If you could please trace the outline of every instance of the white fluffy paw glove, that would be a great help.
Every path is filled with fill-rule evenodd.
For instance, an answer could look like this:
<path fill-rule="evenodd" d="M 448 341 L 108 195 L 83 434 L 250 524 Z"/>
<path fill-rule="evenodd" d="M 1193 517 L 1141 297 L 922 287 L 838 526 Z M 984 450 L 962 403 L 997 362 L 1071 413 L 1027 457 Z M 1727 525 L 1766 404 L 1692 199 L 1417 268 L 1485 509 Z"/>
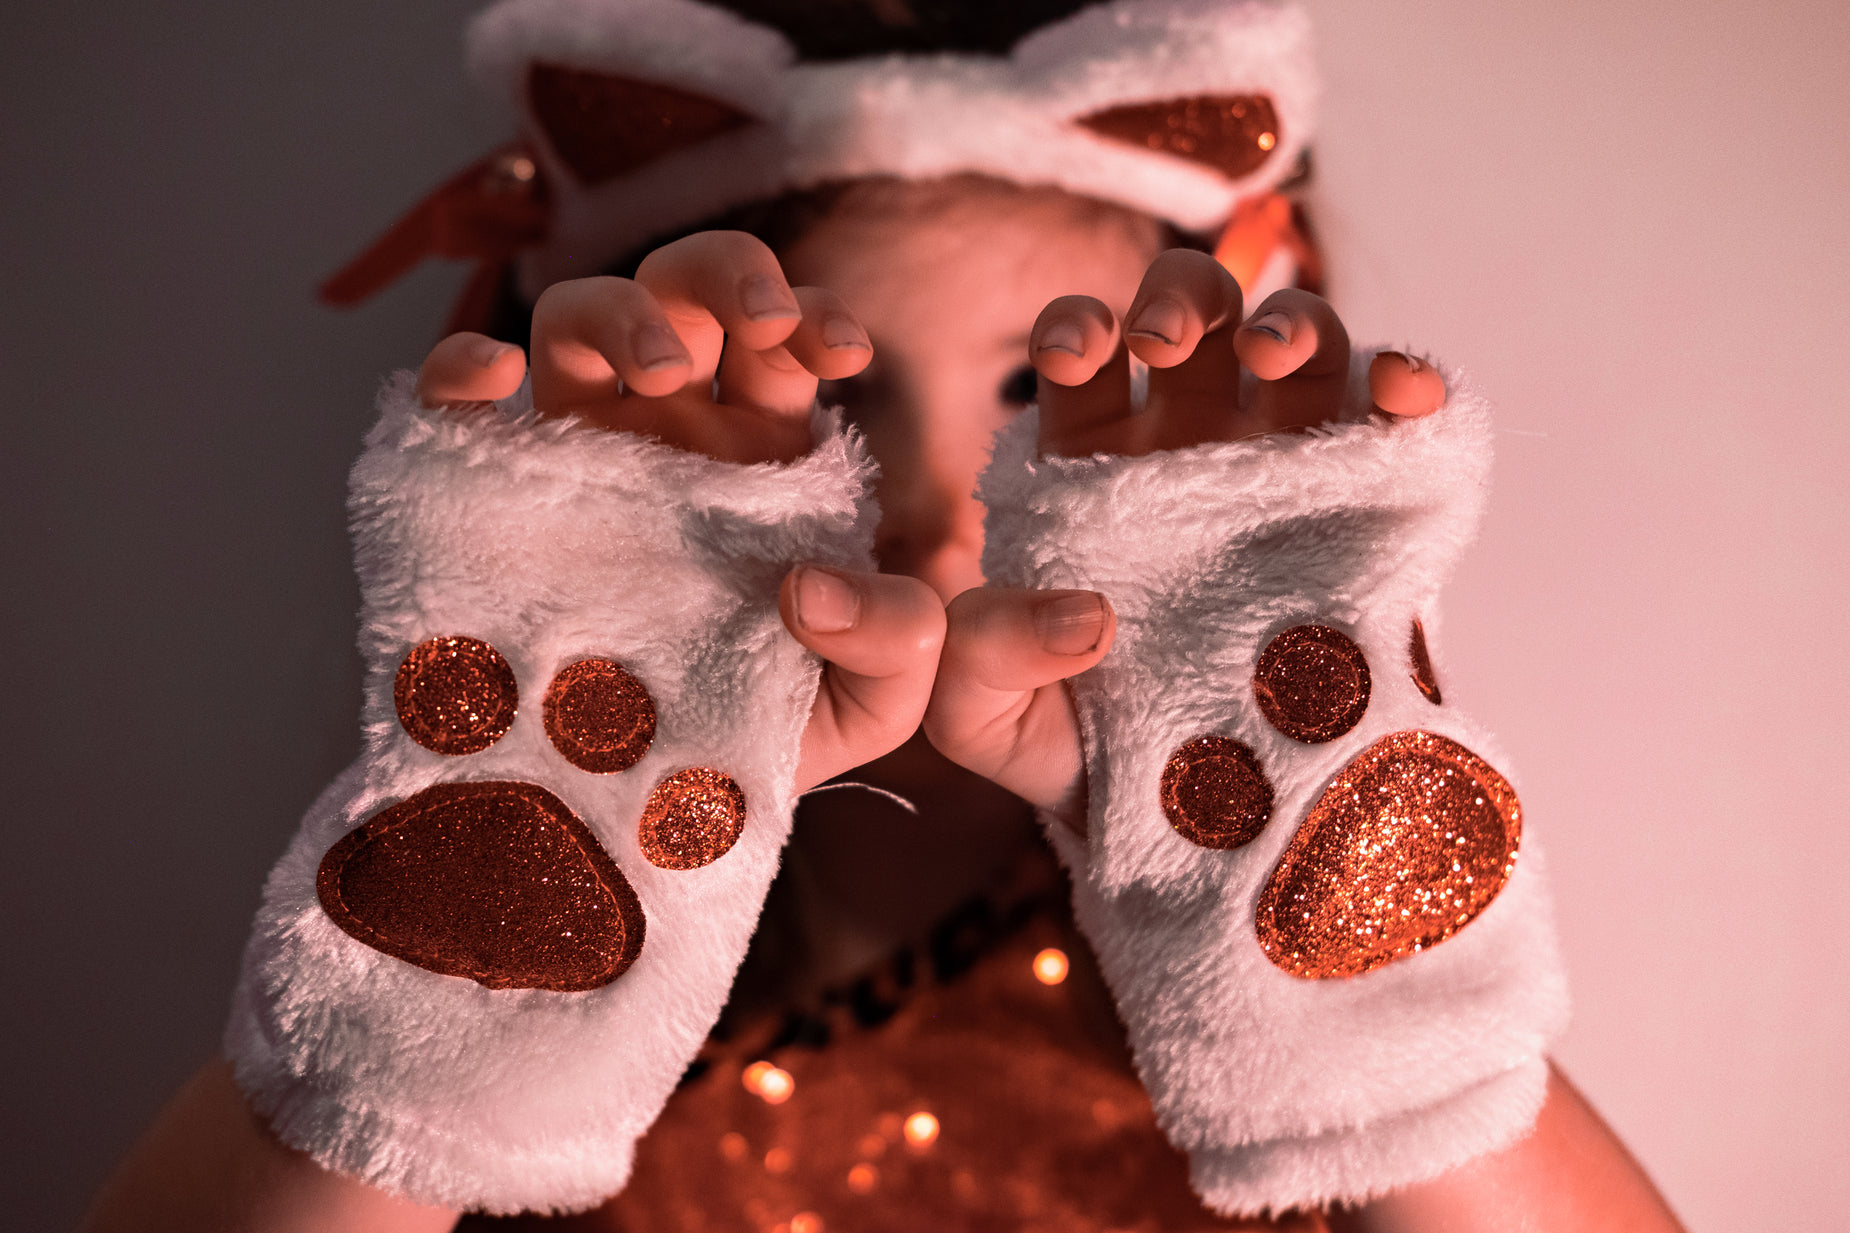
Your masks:
<path fill-rule="evenodd" d="M 1398 421 L 1370 410 L 1364 353 L 1354 359 L 1345 416 L 1320 429 L 1133 457 L 1036 458 L 1034 415 L 1007 429 L 981 490 L 989 509 L 984 572 L 998 586 L 1096 589 L 1113 603 L 1119 626 L 1109 655 L 1071 684 L 1087 749 L 1089 829 L 1083 840 L 1054 823 L 1049 832 L 1074 877 L 1076 914 L 1118 999 L 1138 1068 L 1168 1137 L 1190 1156 L 1193 1185 L 1211 1207 L 1231 1215 L 1363 1199 L 1437 1174 L 1524 1135 L 1543 1101 L 1546 1048 L 1565 1024 L 1567 1002 L 1538 855 L 1496 743 L 1458 709 L 1431 653 L 1438 589 L 1472 535 L 1484 501 L 1491 435 L 1488 406 L 1448 371 L 1449 402 L 1430 418 Z"/>
<path fill-rule="evenodd" d="M 589 1207 L 624 1185 L 634 1148 L 717 1018 L 789 832 L 799 742 L 818 683 L 818 661 L 780 623 L 778 584 L 798 560 L 870 568 L 869 463 L 858 440 L 819 421 L 817 448 L 789 465 L 724 464 L 628 435 L 532 417 L 525 394 L 474 414 L 420 410 L 406 373 L 384 392 L 381 419 L 353 473 L 353 512 L 367 664 L 364 756 L 315 803 L 266 886 L 225 1038 L 239 1085 L 282 1140 L 328 1167 L 425 1203 L 495 1212 Z"/>

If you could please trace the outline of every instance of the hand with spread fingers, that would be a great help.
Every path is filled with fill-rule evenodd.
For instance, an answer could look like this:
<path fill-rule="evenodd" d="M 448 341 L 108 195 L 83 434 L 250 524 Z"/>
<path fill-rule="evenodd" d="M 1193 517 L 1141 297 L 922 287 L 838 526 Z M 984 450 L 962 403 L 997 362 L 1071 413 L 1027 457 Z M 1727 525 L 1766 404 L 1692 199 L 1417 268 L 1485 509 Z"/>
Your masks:
<path fill-rule="evenodd" d="M 872 462 L 860 437 L 812 408 L 818 379 L 858 372 L 872 355 L 864 332 L 832 294 L 788 285 L 768 248 L 742 233 L 700 233 L 650 254 L 634 279 L 596 278 L 553 286 L 536 304 L 530 390 L 518 350 L 465 334 L 438 345 L 415 382 L 392 382 L 351 479 L 367 683 L 367 750 L 314 806 L 265 890 L 225 1039 L 237 1086 L 285 1146 L 424 1207 L 505 1211 L 589 1206 L 624 1186 L 636 1147 L 720 1013 L 776 872 L 801 791 L 896 748 L 915 732 L 932 685 L 945 616 L 924 582 L 873 573 Z"/>
<path fill-rule="evenodd" d="M 1203 252 L 1170 249 L 1151 264 L 1121 326 L 1110 308 L 1094 297 L 1066 296 L 1048 303 L 1033 326 L 1028 352 L 1039 377 L 1038 454 L 1045 457 L 1133 456 L 1313 427 L 1340 418 L 1349 381 L 1350 342 L 1341 321 L 1325 299 L 1293 288 L 1274 292 L 1250 318 L 1242 318 L 1242 290 L 1222 265 Z M 1084 828 L 1084 779 L 1078 726 L 1064 680 L 1088 669 L 1107 653 L 1117 625 L 1108 597 L 1092 593 L 1011 590 L 992 586 L 966 592 L 951 603 L 942 666 L 925 723 L 932 740 L 949 758 L 994 780 L 1078 831 Z M 1400 352 L 1380 352 L 1369 365 L 1368 386 L 1377 413 L 1414 420 L 1435 413 L 1445 400 L 1446 388 L 1435 368 Z M 1150 368 L 1144 405 L 1135 406 L 1129 368 L 1132 355 Z"/>
<path fill-rule="evenodd" d="M 1489 411 L 1461 379 L 1397 351 L 1354 357 L 1343 325 L 1325 301 L 1295 289 L 1274 293 L 1244 320 L 1240 288 L 1207 254 L 1170 250 L 1152 262 L 1122 326 L 1099 300 L 1071 295 L 1048 303 L 1029 336 L 1040 410 L 1003 430 L 983 481 L 986 586 L 956 598 L 925 729 L 942 752 L 1037 804 L 1074 883 L 1074 913 L 1098 957 L 1165 1134 L 1190 1157 L 1191 1183 L 1211 1208 L 1230 1215 L 1366 1201 L 1506 1148 L 1526 1134 L 1551 1091 L 1546 1048 L 1565 1024 L 1565 991 L 1536 854 L 1496 742 L 1450 700 L 1435 651 L 1438 589 L 1476 526 L 1489 454 Z M 1150 366 L 1142 407 L 1132 396 L 1131 356 Z"/>
<path fill-rule="evenodd" d="M 792 461 L 812 449 L 811 413 L 819 381 L 849 378 L 866 367 L 873 354 L 866 332 L 836 294 L 816 286 L 790 287 L 775 255 L 760 240 L 742 232 L 700 232 L 666 245 L 643 259 L 633 280 L 606 276 L 554 284 L 536 302 L 532 331 L 532 399 L 540 417 L 574 417 L 604 429 L 637 433 L 716 460 L 744 464 Z M 781 588 L 780 607 L 791 634 L 828 663 L 804 742 L 798 787 L 810 787 L 894 749 L 915 731 L 930 691 L 943 624 L 942 607 L 928 587 L 908 577 L 805 564 L 790 571 Z M 466 332 L 445 338 L 427 357 L 418 376 L 418 398 L 427 406 L 463 407 L 512 396 L 526 374 L 519 348 Z"/>

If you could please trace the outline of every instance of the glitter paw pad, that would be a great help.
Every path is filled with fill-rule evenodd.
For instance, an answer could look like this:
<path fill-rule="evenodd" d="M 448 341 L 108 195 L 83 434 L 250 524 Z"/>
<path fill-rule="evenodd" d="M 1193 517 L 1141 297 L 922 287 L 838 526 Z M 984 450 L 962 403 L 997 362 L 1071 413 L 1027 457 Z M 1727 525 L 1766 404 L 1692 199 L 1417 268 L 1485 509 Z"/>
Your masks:
<path fill-rule="evenodd" d="M 655 707 L 644 685 L 620 665 L 607 659 L 593 658 L 571 664 L 557 672 L 544 697 L 543 723 L 549 739 L 564 758 L 582 770 L 600 774 L 621 772 L 641 761 L 653 742 L 657 724 Z"/>
<path fill-rule="evenodd" d="M 731 849 L 743 832 L 747 806 L 742 789 L 731 777 L 707 768 L 692 768 L 668 777 L 649 796 L 639 826 L 639 842 L 644 855 L 657 867 L 673 870 L 690 870 L 712 863 Z"/>
<path fill-rule="evenodd" d="M 820 678 L 817 658 L 790 636 L 779 615 L 779 583 L 797 561 L 872 569 L 872 463 L 859 436 L 818 411 L 813 449 L 791 462 L 741 466 L 677 450 L 652 439 L 534 415 L 528 390 L 463 417 L 422 407 L 410 372 L 388 382 L 350 493 L 366 670 L 361 757 L 314 802 L 264 887 L 223 1040 L 239 1089 L 276 1139 L 326 1168 L 425 1205 L 498 1214 L 592 1207 L 623 1186 L 643 1135 L 719 1018 L 790 834 L 799 746 Z"/>
<path fill-rule="evenodd" d="M 590 990 L 612 982 L 632 965 L 644 945 L 645 915 L 632 886 L 583 821 L 552 791 L 525 781 L 435 784 L 378 813 L 327 850 L 317 872 L 316 891 L 324 911 L 344 932 L 385 954 L 439 974 L 469 978 L 491 989 Z M 517 721 L 518 691 L 513 669 L 493 646 L 473 637 L 428 638 L 409 651 L 395 676 L 394 701 L 400 725 L 419 745 L 453 757 L 482 751 L 502 738 Z M 553 746 L 571 765 L 595 775 L 620 773 L 642 761 L 654 739 L 658 715 L 645 685 L 612 659 L 587 658 L 556 672 L 544 695 L 543 726 Z M 710 864 L 731 850 L 746 826 L 745 796 L 734 779 L 706 767 L 670 774 L 651 794 L 638 825 L 640 848 L 653 865 L 683 872 Z"/>
<path fill-rule="evenodd" d="M 1173 827 L 1187 839 L 1205 848 L 1226 850 L 1240 847 L 1257 837 L 1271 817 L 1274 792 L 1250 747 L 1229 738 L 1210 735 L 1187 742 L 1170 758 L 1163 771 L 1160 790 L 1163 811 Z"/>
<path fill-rule="evenodd" d="M 481 752 L 500 740 L 512 725 L 518 706 L 518 691 L 513 671 L 499 651 L 479 639 L 455 636 L 426 639 L 404 657 L 394 678 L 393 701 L 400 726 L 419 744 L 437 753 L 456 757 Z"/>
<path fill-rule="evenodd" d="M 1374 742 L 1339 772 L 1301 824 L 1260 895 L 1254 924 L 1261 949 L 1276 966 L 1300 978 L 1327 979 L 1355 976 L 1433 947 L 1458 932 L 1494 900 L 1512 872 L 1520 840 L 1520 807 L 1514 791 L 1496 770 L 1455 741 L 1428 732 L 1399 732 Z M 1254 669 L 1253 692 L 1259 710 L 1273 727 L 1300 744 L 1323 744 L 1351 731 L 1366 713 L 1372 682 L 1364 653 L 1350 637 L 1325 625 L 1297 625 L 1270 638 Z M 1179 834 L 1204 848 L 1230 850 L 1251 843 L 1270 821 L 1275 793 L 1253 749 L 1226 736 L 1211 735 L 1188 741 L 1167 761 L 1159 789 L 1164 814 Z M 1409 652 L 1412 679 L 1422 695 L 1434 703 L 1438 692 L 1420 621 L 1414 620 Z"/>
<path fill-rule="evenodd" d="M 1348 636 L 1326 625 L 1306 624 L 1285 629 L 1269 641 L 1254 670 L 1253 691 L 1257 705 L 1271 725 L 1294 740 L 1309 744 L 1329 742 L 1351 731 L 1365 714 L 1372 691 L 1372 680 L 1362 651 Z"/>
<path fill-rule="evenodd" d="M 1273 964 L 1297 976 L 1323 980 L 1357 975 L 1424 951 L 1453 936 L 1487 907 L 1512 874 L 1521 833 L 1521 808 L 1508 782 L 1484 761 L 1454 741 L 1427 732 L 1401 732 L 1376 741 L 1337 775 L 1300 827 L 1260 895 L 1255 922 L 1259 944 Z"/>
<path fill-rule="evenodd" d="M 993 586 L 1100 591 L 1119 617 L 1112 652 L 1069 684 L 1085 744 L 1088 811 L 1083 836 L 1049 818 L 1048 837 L 1073 875 L 1074 914 L 1095 950 L 1161 1123 L 1190 1158 L 1192 1183 L 1210 1208 L 1232 1216 L 1358 1200 L 1425 1179 L 1515 1140 L 1532 1124 L 1545 1090 L 1547 1052 L 1565 1025 L 1567 1000 L 1539 851 L 1493 738 L 1458 708 L 1434 639 L 1439 593 L 1481 516 L 1493 437 L 1489 408 L 1458 371 L 1439 367 L 1449 398 L 1437 414 L 1414 421 L 1376 415 L 1366 398 L 1370 352 L 1355 351 L 1344 411 L 1317 431 L 1211 443 L 1142 456 L 1042 457 L 1032 414 L 1004 428 L 978 490 L 987 507 L 984 576 Z"/>
<path fill-rule="evenodd" d="M 474 782 L 433 786 L 378 814 L 339 841 L 322 859 L 317 878 L 317 896 L 330 917 L 349 934 L 380 951 L 434 972 L 471 979 L 492 989 L 525 988 L 576 992 L 600 987 L 624 973 L 641 951 L 645 930 L 642 908 L 630 884 L 581 820 L 556 796 L 537 785 L 515 782 Z"/>

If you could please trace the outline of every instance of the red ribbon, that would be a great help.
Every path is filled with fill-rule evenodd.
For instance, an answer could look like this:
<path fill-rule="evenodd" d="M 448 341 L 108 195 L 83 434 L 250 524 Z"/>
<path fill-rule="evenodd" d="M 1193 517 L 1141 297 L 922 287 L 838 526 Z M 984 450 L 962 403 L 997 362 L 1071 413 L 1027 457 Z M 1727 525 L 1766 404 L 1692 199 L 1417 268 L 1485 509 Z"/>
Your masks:
<path fill-rule="evenodd" d="M 445 333 L 485 329 L 507 269 L 520 251 L 546 239 L 550 225 L 550 199 L 536 163 L 523 146 L 516 144 L 495 151 L 436 188 L 374 242 L 322 284 L 317 294 L 324 303 L 345 307 L 364 302 L 427 258 L 474 259 L 478 266 L 451 314 Z"/>

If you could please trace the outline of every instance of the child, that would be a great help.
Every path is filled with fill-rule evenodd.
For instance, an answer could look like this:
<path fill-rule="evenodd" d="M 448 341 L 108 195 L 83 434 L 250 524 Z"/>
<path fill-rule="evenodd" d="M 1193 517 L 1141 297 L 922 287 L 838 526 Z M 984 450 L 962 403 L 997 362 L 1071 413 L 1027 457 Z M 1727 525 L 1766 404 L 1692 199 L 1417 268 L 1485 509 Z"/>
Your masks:
<path fill-rule="evenodd" d="M 1289 288 L 1242 324 L 1241 291 L 1204 254 L 1164 251 L 1166 226 L 1234 214 L 1228 248 L 1290 249 L 1266 202 L 1308 135 L 1299 29 L 1287 12 L 1151 3 L 899 26 L 898 47 L 947 46 L 904 90 L 855 63 L 791 70 L 798 104 L 848 93 L 870 130 L 827 129 L 830 164 L 795 106 L 774 138 L 742 119 L 776 36 L 691 2 L 638 6 L 622 27 L 629 51 L 703 89 L 639 92 L 633 75 L 598 74 L 592 8 L 503 5 L 477 29 L 485 57 L 517 56 L 555 202 L 544 243 L 529 246 L 533 418 L 468 405 L 517 396 L 523 356 L 478 335 L 458 335 L 426 361 L 415 393 L 400 389 L 354 477 L 374 657 L 370 757 L 320 803 L 273 881 L 228 1040 L 242 1088 L 284 1140 L 323 1163 L 282 1152 L 247 1120 L 222 1068 L 203 1076 L 131 1163 L 97 1227 L 150 1186 L 189 1194 L 173 1158 L 231 1160 L 233 1221 L 340 1220 L 341 1227 L 447 1227 L 449 1212 L 407 1206 L 384 1190 L 464 1208 L 585 1207 L 630 1175 L 628 1153 L 708 1028 L 770 880 L 794 791 L 854 775 L 917 801 L 926 817 L 868 843 L 865 806 L 845 791 L 814 798 L 750 970 L 702 1073 L 697 1065 L 644 1143 L 628 1184 L 595 1227 L 1223 1227 L 1184 1191 L 1156 1124 L 1192 1157 L 1193 1184 L 1212 1209 L 1350 1227 L 1490 1227 L 1484 1204 L 1554 1223 L 1542 1227 L 1674 1227 L 1635 1170 L 1539 1054 L 1561 1011 L 1531 859 L 1512 874 L 1519 810 L 1468 721 L 1446 710 L 1419 620 L 1470 527 L 1483 411 L 1427 365 L 1384 352 L 1352 381 L 1348 338 L 1320 300 Z M 1344 827 L 1330 792 L 1409 791 L 1396 768 L 1442 766 L 1480 795 L 1445 817 L 1461 848 L 1437 933 L 1369 919 L 1368 944 L 1293 930 L 1328 903 L 1286 870 L 1319 871 L 1318 836 Z M 563 943 L 579 925 L 551 890 L 535 897 L 553 932 L 504 946 L 512 857 L 482 836 L 524 836 L 517 861 L 561 850 L 562 835 L 587 864 L 564 871 L 610 906 L 598 947 Z M 1129 1028 L 1153 1112 L 1089 1000 L 1088 968 L 1021 864 L 1036 807 L 1074 878 L 1079 912 Z M 655 249 L 633 279 L 564 281 L 655 235 L 776 193 L 757 229 L 700 233 Z M 992 124 L 1009 81 L 1080 79 L 1046 130 Z M 932 925 L 977 892 L 995 891 L 979 945 L 940 956 Z M 854 440 L 810 415 L 819 377 L 880 463 L 871 527 Z M 921 934 L 931 976 L 856 978 Z M 833 13 L 808 32 L 822 61 L 882 46 L 843 48 L 854 21 Z M 764 1036 L 748 1004 L 823 1008 Z M 659 113 L 667 148 L 598 124 Z M 845 1006 L 868 1030 L 806 1048 Z M 1134 415 L 1127 350 L 1152 369 Z M 1361 881 L 1376 875 L 1336 839 L 1324 844 Z"/>

